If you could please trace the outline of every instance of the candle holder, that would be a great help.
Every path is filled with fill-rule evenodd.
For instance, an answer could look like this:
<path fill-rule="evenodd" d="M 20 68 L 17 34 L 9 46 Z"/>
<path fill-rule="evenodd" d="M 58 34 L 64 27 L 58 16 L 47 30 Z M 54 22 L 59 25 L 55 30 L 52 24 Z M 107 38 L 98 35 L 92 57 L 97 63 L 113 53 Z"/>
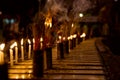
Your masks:
<path fill-rule="evenodd" d="M 63 43 L 61 42 L 62 43 L 58 43 L 57 46 L 57 58 L 60 59 L 64 59 L 64 54 Z"/>
<path fill-rule="evenodd" d="M 9 80 L 8 77 L 8 64 L 6 63 L 2 63 L 4 64 L 0 64 L 0 80 Z"/>
<path fill-rule="evenodd" d="M 43 57 L 44 51 L 45 50 L 40 50 L 42 49 L 38 50 L 34 50 L 33 57 L 33 78 L 39 78 L 43 77 L 43 76 L 44 64 L 43 66 L 44 60 L 43 62 L 44 58 L 44 55 Z"/>
<path fill-rule="evenodd" d="M 47 61 L 46 59 L 47 63 L 47 69 L 52 69 L 52 48 L 53 47 L 50 46 L 46 47 L 45 51 L 46 53 L 46 57 Z"/>

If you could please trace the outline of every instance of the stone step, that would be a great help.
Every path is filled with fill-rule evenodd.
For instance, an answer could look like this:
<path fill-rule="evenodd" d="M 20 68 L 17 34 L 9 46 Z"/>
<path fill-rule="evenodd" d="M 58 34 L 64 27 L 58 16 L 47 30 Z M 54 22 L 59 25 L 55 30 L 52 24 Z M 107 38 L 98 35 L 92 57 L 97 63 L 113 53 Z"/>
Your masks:
<path fill-rule="evenodd" d="M 11 74 L 7 75 L 9 76 L 9 79 L 13 80 L 14 79 L 18 79 L 16 80 L 21 79 L 19 80 L 26 79 L 31 79 L 31 74 L 27 73 L 25 74 Z"/>
<path fill-rule="evenodd" d="M 56 75 L 58 74 L 52 75 L 50 75 L 46 74 L 48 75 L 44 74 L 44 77 L 39 79 L 31 79 L 32 75 L 30 74 L 18 74 L 20 75 L 16 74 L 17 75 L 13 74 L 15 75 L 9 74 L 10 78 L 10 80 L 17 80 L 15 79 L 19 80 L 23 80 L 21 79 L 28 80 L 79 80 L 77 79 L 82 80 L 106 80 L 104 76 L 102 75 L 67 75 L 69 74 L 65 75 L 67 74 L 61 75 L 63 74 Z"/>
<path fill-rule="evenodd" d="M 46 74 L 64 74 L 62 75 L 66 74 L 70 74 L 73 75 L 71 74 L 76 75 L 94 75 L 92 74 L 97 75 L 95 74 L 100 75 L 104 75 L 104 74 L 103 70 L 61 70 L 57 69 L 59 70 L 48 70 L 43 73 Z"/>
<path fill-rule="evenodd" d="M 21 74 L 28 73 L 32 73 L 32 69 L 31 68 L 27 68 L 25 69 L 9 69 L 8 72 L 10 74 Z"/>
<path fill-rule="evenodd" d="M 106 80 L 104 76 L 102 75 L 70 75 L 66 74 L 60 75 L 62 74 L 54 75 L 48 75 L 48 74 L 43 76 L 45 77 L 40 80 Z"/>
<path fill-rule="evenodd" d="M 101 66 L 72 66 L 60 65 L 53 65 L 53 69 L 64 69 L 68 70 L 66 69 L 70 70 L 68 69 L 75 70 L 82 70 L 80 69 L 87 70 L 103 70 L 103 67 Z"/>
<path fill-rule="evenodd" d="M 8 68 L 11 69 L 23 69 L 28 68 L 32 68 L 32 65 L 15 65 Z"/>

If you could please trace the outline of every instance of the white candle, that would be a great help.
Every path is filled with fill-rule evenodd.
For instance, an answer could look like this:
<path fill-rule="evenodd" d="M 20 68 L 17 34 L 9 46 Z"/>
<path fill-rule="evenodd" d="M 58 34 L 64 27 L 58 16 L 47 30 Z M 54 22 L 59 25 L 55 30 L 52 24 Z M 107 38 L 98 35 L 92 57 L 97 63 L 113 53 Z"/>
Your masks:
<path fill-rule="evenodd" d="M 40 43 L 40 49 L 44 48 L 43 47 L 43 43 L 41 41 Z"/>
<path fill-rule="evenodd" d="M 16 79 L 19 79 L 19 76 L 17 74 Z"/>
<path fill-rule="evenodd" d="M 24 60 L 24 48 L 21 44 L 21 58 L 23 62 Z"/>
<path fill-rule="evenodd" d="M 15 62 L 18 63 L 18 48 L 19 47 L 15 46 Z"/>
<path fill-rule="evenodd" d="M 44 48 L 43 47 L 43 38 L 41 36 L 40 41 L 40 49 Z"/>
<path fill-rule="evenodd" d="M 35 48 L 35 39 L 33 37 L 33 51 Z"/>
<path fill-rule="evenodd" d="M 29 55 L 28 56 L 30 60 L 31 57 L 31 44 L 29 44 Z"/>
<path fill-rule="evenodd" d="M 31 57 L 31 42 L 28 38 L 29 47 L 28 52 L 28 59 L 32 58 Z"/>
<path fill-rule="evenodd" d="M 0 45 L 0 64 L 4 64 L 4 54 L 3 49 L 4 51 L 5 44 L 4 43 Z"/>
<path fill-rule="evenodd" d="M 10 65 L 13 66 L 13 51 L 14 50 L 10 49 Z"/>
<path fill-rule="evenodd" d="M 0 64 L 3 64 L 4 62 L 4 54 L 1 50 L 0 52 Z"/>
<path fill-rule="evenodd" d="M 24 61 L 24 50 L 23 43 L 23 39 L 21 39 L 21 60 Z"/>

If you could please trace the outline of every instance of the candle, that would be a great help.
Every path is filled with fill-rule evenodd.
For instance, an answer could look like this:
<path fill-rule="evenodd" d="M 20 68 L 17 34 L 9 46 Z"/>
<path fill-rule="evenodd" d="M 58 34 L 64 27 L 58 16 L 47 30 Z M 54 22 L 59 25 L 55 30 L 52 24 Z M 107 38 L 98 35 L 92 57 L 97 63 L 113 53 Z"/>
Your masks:
<path fill-rule="evenodd" d="M 23 39 L 21 39 L 21 58 L 23 62 L 24 60 L 24 50 L 23 43 Z"/>
<path fill-rule="evenodd" d="M 0 64 L 4 64 L 4 52 L 3 52 L 5 45 L 3 42 L 0 46 Z"/>
<path fill-rule="evenodd" d="M 19 76 L 17 74 L 16 79 L 19 79 Z"/>
<path fill-rule="evenodd" d="M 43 38 L 41 36 L 40 41 L 40 49 L 44 48 L 43 47 Z"/>
<path fill-rule="evenodd" d="M 84 39 L 83 40 L 84 42 L 86 35 L 84 32 L 83 34 L 79 36 Z"/>
<path fill-rule="evenodd" d="M 25 79 L 25 75 L 22 75 L 21 78 L 24 79 Z"/>
<path fill-rule="evenodd" d="M 17 44 L 15 41 L 10 47 L 10 51 L 9 49 L 10 53 L 10 65 L 13 66 L 14 61 L 13 58 L 14 60 L 13 55 L 13 49 Z M 15 52 L 17 52 L 16 49 Z"/>
<path fill-rule="evenodd" d="M 15 44 L 15 63 L 18 63 L 18 49 L 16 41 Z"/>
<path fill-rule="evenodd" d="M 59 38 L 59 42 L 61 42 L 62 37 L 60 35 Z"/>
<path fill-rule="evenodd" d="M 13 66 L 13 51 L 10 47 L 10 65 Z"/>
<path fill-rule="evenodd" d="M 30 59 L 31 55 L 31 42 L 28 38 L 29 47 L 28 52 L 28 59 Z"/>
<path fill-rule="evenodd" d="M 66 38 L 64 36 L 63 38 L 64 42 Z"/>
<path fill-rule="evenodd" d="M 35 48 L 35 39 L 33 37 L 33 51 Z"/>

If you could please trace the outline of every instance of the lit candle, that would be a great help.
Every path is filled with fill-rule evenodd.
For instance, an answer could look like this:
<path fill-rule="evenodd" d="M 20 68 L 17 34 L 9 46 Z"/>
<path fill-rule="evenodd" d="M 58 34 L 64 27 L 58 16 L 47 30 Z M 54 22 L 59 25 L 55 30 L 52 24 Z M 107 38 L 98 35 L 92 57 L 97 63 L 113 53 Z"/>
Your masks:
<path fill-rule="evenodd" d="M 3 49 L 4 51 L 5 44 L 4 43 L 0 45 L 0 64 L 4 64 L 4 54 Z"/>
<path fill-rule="evenodd" d="M 84 32 L 83 34 L 79 36 L 84 39 L 83 40 L 84 42 L 86 35 Z"/>
<path fill-rule="evenodd" d="M 35 48 L 35 39 L 33 37 L 33 51 Z"/>
<path fill-rule="evenodd" d="M 64 36 L 63 38 L 64 42 L 66 38 Z"/>
<path fill-rule="evenodd" d="M 62 37 L 60 35 L 59 38 L 59 42 L 61 42 Z"/>
<path fill-rule="evenodd" d="M 50 29 L 52 27 L 52 23 L 50 23 Z"/>
<path fill-rule="evenodd" d="M 25 79 L 25 75 L 22 75 L 21 78 L 24 79 Z"/>
<path fill-rule="evenodd" d="M 40 49 L 44 48 L 43 47 L 43 38 L 41 36 L 40 41 Z"/>
<path fill-rule="evenodd" d="M 16 45 L 16 42 L 14 42 L 10 47 L 9 52 L 10 50 L 10 65 L 13 66 L 14 61 L 13 58 L 14 60 L 13 55 L 13 49 Z"/>
<path fill-rule="evenodd" d="M 13 66 L 13 51 L 10 47 L 10 65 Z"/>
<path fill-rule="evenodd" d="M 23 39 L 21 39 L 21 58 L 23 62 L 24 60 L 24 50 L 23 43 Z"/>
<path fill-rule="evenodd" d="M 16 79 L 19 79 L 19 76 L 17 74 Z"/>
<path fill-rule="evenodd" d="M 18 63 L 18 51 L 17 42 L 15 42 L 15 63 Z"/>
<path fill-rule="evenodd" d="M 31 42 L 28 38 L 29 47 L 28 52 L 28 59 L 30 59 L 31 55 Z"/>
<path fill-rule="evenodd" d="M 71 34 L 70 38 L 72 41 L 73 36 Z"/>

